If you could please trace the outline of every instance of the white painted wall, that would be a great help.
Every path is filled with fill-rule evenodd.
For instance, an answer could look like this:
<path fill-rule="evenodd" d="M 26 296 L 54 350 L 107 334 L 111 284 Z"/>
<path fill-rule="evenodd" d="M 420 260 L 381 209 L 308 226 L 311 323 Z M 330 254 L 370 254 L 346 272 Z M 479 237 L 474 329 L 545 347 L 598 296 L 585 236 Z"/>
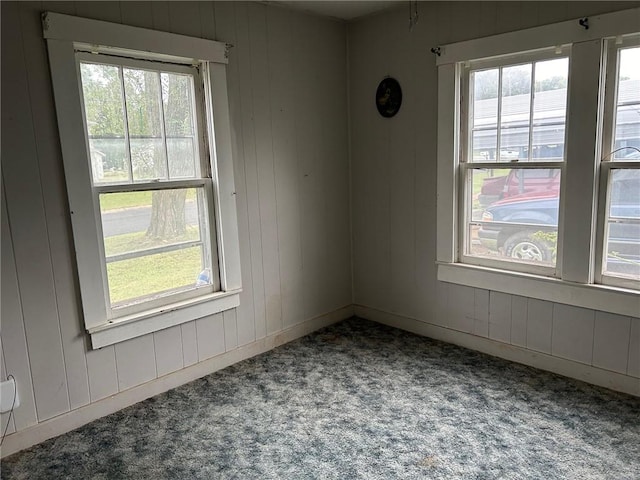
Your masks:
<path fill-rule="evenodd" d="M 597 381 L 608 386 L 640 393 L 640 319 L 607 314 L 602 312 L 441 282 L 436 280 L 436 173 L 437 71 L 431 47 L 454 42 L 637 6 L 635 2 L 429 2 L 419 4 L 419 24 L 410 32 L 408 26 L 408 10 L 404 8 L 365 18 L 349 26 L 350 110 L 352 178 L 354 277 L 354 303 L 367 308 L 356 308 L 356 312 L 370 318 L 498 354 L 506 351 L 505 344 L 516 347 L 520 361 Z M 381 118 L 375 109 L 374 94 L 378 83 L 386 74 L 398 78 L 403 90 L 403 106 L 394 119 Z M 536 362 L 543 353 L 551 357 Z M 594 368 L 585 371 L 584 364 Z M 477 338 L 494 340 L 488 343 Z"/>
<path fill-rule="evenodd" d="M 2 325 L 1 336 L 2 374 L 13 373 L 20 387 L 21 404 L 8 428 L 12 433 L 54 418 L 69 418 L 68 426 L 78 423 L 94 414 L 69 415 L 116 394 L 123 398 L 121 393 L 171 373 L 176 379 L 184 368 L 203 374 L 212 357 L 231 352 L 240 347 L 253 353 L 275 343 L 260 340 L 291 328 L 304 322 L 352 304 L 351 281 L 346 63 L 346 25 L 255 3 L 225 2 L 126 2 L 66 2 L 2 3 Z M 40 12 L 46 10 L 234 43 L 228 70 L 229 93 L 235 148 L 235 170 L 244 291 L 239 308 L 95 351 L 89 349 L 82 322 L 62 164 L 45 44 L 42 38 Z M 3 447 L 11 449 L 11 434 Z"/>

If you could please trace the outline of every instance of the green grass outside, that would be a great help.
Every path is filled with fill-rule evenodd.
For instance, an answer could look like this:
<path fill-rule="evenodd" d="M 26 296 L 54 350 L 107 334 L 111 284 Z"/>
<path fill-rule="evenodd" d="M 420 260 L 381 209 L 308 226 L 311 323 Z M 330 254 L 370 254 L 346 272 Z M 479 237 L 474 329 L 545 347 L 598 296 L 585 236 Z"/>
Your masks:
<path fill-rule="evenodd" d="M 202 269 L 200 247 L 193 247 L 185 249 L 156 254 L 114 262 L 107 264 L 107 271 L 110 297 L 113 304 L 164 291 L 194 284 L 198 275 Z M 185 234 L 179 237 L 173 238 L 170 242 L 160 239 L 148 238 L 144 232 L 139 232 L 107 237 L 104 242 L 105 246 L 105 254 L 109 256 L 181 242 L 199 240 L 199 229 L 194 226 L 188 226 Z"/>
<path fill-rule="evenodd" d="M 202 269 L 200 247 L 192 247 L 192 248 L 125 260 L 107 264 L 107 272 L 109 284 L 110 303 L 114 304 L 152 294 L 195 284 L 198 275 Z"/>
<path fill-rule="evenodd" d="M 139 207 L 150 206 L 152 205 L 152 191 L 135 191 L 133 192 L 104 194 L 100 195 L 100 204 L 102 212 L 119 209 Z M 196 198 L 196 188 L 188 188 L 186 197 L 188 201 Z"/>
<path fill-rule="evenodd" d="M 170 244 L 188 241 L 194 241 L 199 239 L 199 228 L 196 226 L 186 226 L 187 230 L 185 234 L 181 236 L 173 238 L 169 241 L 157 238 L 147 237 L 145 232 L 137 232 L 108 237 L 104 239 L 105 255 L 109 256 L 157 247 Z"/>
<path fill-rule="evenodd" d="M 112 210 L 136 207 L 151 206 L 152 202 L 152 192 L 148 191 L 141 191 L 139 192 L 118 193 L 110 194 L 104 194 L 100 196 L 100 204 L 102 212 Z"/>

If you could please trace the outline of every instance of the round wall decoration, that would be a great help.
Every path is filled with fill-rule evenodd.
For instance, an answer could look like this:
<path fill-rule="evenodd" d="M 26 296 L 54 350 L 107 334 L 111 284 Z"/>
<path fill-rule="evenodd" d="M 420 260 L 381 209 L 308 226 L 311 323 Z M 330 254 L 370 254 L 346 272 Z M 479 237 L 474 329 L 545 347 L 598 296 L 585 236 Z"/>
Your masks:
<path fill-rule="evenodd" d="M 394 116 L 399 111 L 402 101 L 402 90 L 397 80 L 388 76 L 382 80 L 379 85 L 376 92 L 376 106 L 380 114 L 384 117 L 389 118 Z"/>

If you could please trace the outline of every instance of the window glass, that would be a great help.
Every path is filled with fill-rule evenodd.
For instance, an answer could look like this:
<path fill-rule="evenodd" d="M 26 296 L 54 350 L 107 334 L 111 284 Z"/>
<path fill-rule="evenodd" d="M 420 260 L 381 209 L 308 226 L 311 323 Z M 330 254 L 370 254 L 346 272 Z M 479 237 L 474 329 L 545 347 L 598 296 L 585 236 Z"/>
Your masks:
<path fill-rule="evenodd" d="M 629 287 L 640 280 L 640 169 L 625 163 L 629 161 L 640 162 L 640 46 L 626 47 L 622 46 L 617 49 L 617 54 L 611 56 L 618 63 L 614 65 L 616 73 L 615 84 L 608 84 L 608 88 L 615 89 L 615 101 L 610 108 L 614 108 L 612 129 L 613 135 L 613 155 L 605 155 L 604 174 L 608 176 L 606 196 L 602 196 L 602 202 L 606 198 L 606 215 L 604 221 L 604 231 L 602 271 L 605 283 Z"/>
<path fill-rule="evenodd" d="M 140 181 L 164 179 L 168 178 L 165 146 L 163 141 L 160 84 L 159 74 L 155 72 L 128 68 L 124 68 L 123 71 L 131 156 L 132 169 L 134 181 Z"/>
<path fill-rule="evenodd" d="M 169 172 L 170 178 L 185 178 L 194 177 L 199 171 L 199 164 L 196 160 L 198 156 L 198 144 L 193 120 L 194 116 L 193 83 L 190 76 L 162 72 L 161 77 L 162 92 Z"/>
<path fill-rule="evenodd" d="M 500 140 L 500 149 L 498 157 L 500 161 L 526 160 L 529 142 L 530 128 L 531 76 L 532 64 L 526 64 L 502 68 L 501 97 Z"/>
<path fill-rule="evenodd" d="M 472 102 L 466 124 L 470 127 L 468 155 L 461 162 L 461 180 L 465 198 L 462 254 L 466 261 L 504 268 L 530 271 L 527 265 L 556 268 L 561 169 L 559 165 L 565 158 L 565 128 L 567 112 L 568 76 L 569 61 L 568 56 L 545 58 L 542 53 L 540 60 L 512 65 L 506 64 L 495 68 L 469 70 L 469 85 Z M 478 168 L 473 165 L 481 162 L 495 164 L 493 168 Z M 548 166 L 533 165 L 529 162 L 557 162 Z"/>
<path fill-rule="evenodd" d="M 537 161 L 549 160 L 554 161 L 562 161 L 564 156 L 564 143 L 567 103 L 568 57 L 557 59 L 535 62 L 535 86 L 533 110 L 532 149 L 531 159 Z"/>
<path fill-rule="evenodd" d="M 614 160 L 629 160 L 636 161 L 640 160 L 640 152 L 631 148 L 623 147 L 634 147 L 640 150 L 640 47 L 620 49 L 619 56 L 616 111 L 614 131 L 614 150 L 619 150 L 614 155 Z"/>
<path fill-rule="evenodd" d="M 469 76 L 473 100 L 468 123 L 470 129 L 469 140 L 470 162 L 564 161 L 565 131 L 567 108 L 568 56 L 523 64 L 484 70 L 471 71 Z"/>
<path fill-rule="evenodd" d="M 84 104 L 84 111 L 89 143 L 92 175 L 94 183 L 111 183 L 131 180 L 125 132 L 125 120 L 123 104 L 123 94 L 119 67 L 115 66 L 81 63 L 80 67 L 81 73 Z"/>
<path fill-rule="evenodd" d="M 640 169 L 615 169 L 611 171 L 609 188 L 610 193 L 606 231 L 606 261 L 604 267 L 604 274 L 629 278 L 640 280 Z"/>
<path fill-rule="evenodd" d="M 208 222 L 203 206 L 204 194 L 201 188 L 179 189 L 100 194 L 100 205 L 105 257 L 107 265 L 109 293 L 112 307 L 124 303 L 131 303 L 142 300 L 151 295 L 161 295 L 166 291 L 174 292 L 195 286 L 200 273 L 206 269 L 211 270 L 211 260 L 207 245 Z M 210 274 L 203 282 L 199 285 L 212 283 Z"/>
<path fill-rule="evenodd" d="M 555 266 L 558 223 L 558 215 L 560 184 L 560 169 L 537 169 L 505 168 L 503 169 L 469 169 L 469 176 L 472 194 L 468 208 L 472 213 L 467 228 L 467 255 L 519 263 L 532 263 L 549 266 Z"/>
<path fill-rule="evenodd" d="M 91 149 L 91 169 L 100 205 L 100 216 L 109 305 L 115 309 L 214 284 L 208 201 L 204 182 L 189 189 L 170 184 L 175 180 L 202 178 L 193 75 L 119 65 L 80 62 L 87 135 Z M 141 182 L 158 182 L 157 188 L 147 186 L 144 190 L 131 191 L 131 186 Z"/>
<path fill-rule="evenodd" d="M 498 69 L 471 72 L 471 81 L 473 85 L 473 113 L 470 120 L 470 124 L 472 132 L 471 141 L 472 161 L 486 162 L 496 160 L 498 108 L 498 91 L 499 73 Z"/>

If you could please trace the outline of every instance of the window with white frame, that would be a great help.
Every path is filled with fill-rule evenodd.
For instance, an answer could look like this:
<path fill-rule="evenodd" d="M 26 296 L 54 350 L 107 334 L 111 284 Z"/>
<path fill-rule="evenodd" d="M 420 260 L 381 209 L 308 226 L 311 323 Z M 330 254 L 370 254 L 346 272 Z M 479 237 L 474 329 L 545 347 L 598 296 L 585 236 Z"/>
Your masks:
<path fill-rule="evenodd" d="M 565 130 L 567 111 L 567 88 L 569 57 L 567 53 L 554 49 L 533 54 L 470 63 L 463 69 L 462 122 L 462 145 L 460 165 L 461 218 L 465 219 L 461 230 L 462 258 L 466 262 L 517 270 L 554 273 L 556 262 L 560 189 L 565 153 Z"/>
<path fill-rule="evenodd" d="M 640 44 L 637 26 L 640 8 L 589 18 L 589 31 L 576 20 L 442 46 L 436 59 L 438 67 L 438 241 L 437 246 L 438 280 L 624 314 L 637 316 L 640 297 L 640 82 Z"/>
<path fill-rule="evenodd" d="M 640 38 L 636 36 L 607 39 L 607 71 L 603 152 L 607 152 L 602 163 L 601 174 L 599 247 L 597 279 L 606 284 L 632 288 L 640 288 Z"/>
<path fill-rule="evenodd" d="M 207 148 L 203 133 L 204 119 L 202 112 L 202 84 L 196 67 L 127 59 L 78 51 L 76 55 L 79 66 L 85 124 L 91 169 L 94 200 L 100 207 L 101 252 L 104 257 L 109 312 L 111 317 L 165 303 L 169 297 L 193 297 L 219 290 L 215 237 L 210 232 L 213 225 L 212 180 L 209 174 Z"/>
<path fill-rule="evenodd" d="M 48 47 L 67 185 L 85 324 L 96 348 L 237 306 L 241 284 L 225 70 L 227 47 L 222 43 L 49 13 L 42 20 Z"/>

